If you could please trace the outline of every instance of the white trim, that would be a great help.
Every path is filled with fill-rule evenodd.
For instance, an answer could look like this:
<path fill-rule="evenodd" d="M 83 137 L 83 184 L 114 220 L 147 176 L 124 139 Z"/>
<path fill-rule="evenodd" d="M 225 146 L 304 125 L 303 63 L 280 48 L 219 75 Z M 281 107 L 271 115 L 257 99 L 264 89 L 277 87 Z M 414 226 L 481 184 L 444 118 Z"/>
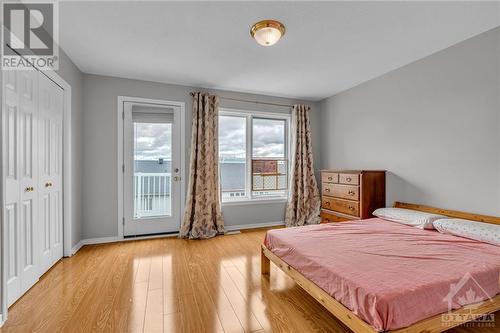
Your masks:
<path fill-rule="evenodd" d="M 287 202 L 290 193 L 289 189 L 291 169 L 291 125 L 292 120 L 290 113 L 269 112 L 249 110 L 244 110 L 233 108 L 220 108 L 219 112 L 219 116 L 237 117 L 245 119 L 246 131 L 246 154 L 245 158 L 246 162 L 245 187 L 246 196 L 242 197 L 241 200 L 234 200 L 224 201 L 221 194 L 221 206 L 229 206 L 253 204 L 259 204 L 283 202 Z M 285 131 L 284 135 L 285 145 L 285 154 L 284 158 L 287 163 L 287 176 L 288 174 L 286 195 L 278 196 L 280 195 L 265 197 L 254 196 L 252 192 L 252 164 L 251 166 L 253 151 L 253 118 L 275 119 L 285 121 Z"/>
<path fill-rule="evenodd" d="M 72 252 L 73 255 L 79 251 L 82 247 L 86 245 L 107 244 L 107 243 L 124 242 L 140 240 L 145 240 L 163 238 L 167 238 L 178 237 L 178 233 L 174 233 L 170 234 L 166 234 L 149 236 L 133 237 L 128 238 L 112 237 L 90 238 L 81 240 L 78 244 L 73 247 Z M 237 231 L 249 229 L 264 228 L 268 227 L 281 226 L 285 225 L 284 221 L 278 221 L 274 222 L 270 222 L 250 224 L 237 225 L 227 226 L 225 228 L 227 232 Z"/>
<path fill-rule="evenodd" d="M 73 255 L 77 253 L 83 246 L 88 245 L 105 244 L 109 243 L 122 242 L 134 241 L 139 240 L 144 240 L 161 238 L 165 238 L 178 237 L 178 233 L 173 233 L 171 234 L 166 234 L 147 236 L 133 237 L 125 238 L 121 238 L 112 236 L 108 237 L 93 238 L 85 239 L 81 240 L 78 244 L 73 247 Z"/>
<path fill-rule="evenodd" d="M 271 222 L 259 223 L 249 224 L 235 225 L 225 226 L 225 230 L 228 231 L 232 231 L 250 229 L 262 228 L 269 227 L 280 226 L 284 226 L 286 222 L 282 221 L 274 221 L 276 222 Z"/>
<path fill-rule="evenodd" d="M 82 244 L 84 245 L 101 244 L 116 242 L 120 241 L 122 240 L 117 237 L 112 236 L 108 237 L 103 237 L 86 239 L 82 240 Z"/>
<path fill-rule="evenodd" d="M 272 197 L 268 198 L 258 198 L 250 200 L 250 199 L 241 200 L 227 201 L 221 203 L 222 207 L 229 206 L 239 206 L 250 205 L 271 204 L 283 204 L 287 203 L 288 199 L 285 197 Z"/>
<path fill-rule="evenodd" d="M 290 119 L 291 117 L 291 113 L 289 112 L 284 113 L 282 112 L 274 112 L 264 111 L 254 110 L 242 109 L 227 107 L 220 107 L 218 111 L 229 115 L 241 116 L 241 114 L 250 115 L 257 115 L 260 117 L 269 117 L 273 118 Z"/>
<path fill-rule="evenodd" d="M 180 176 L 181 177 L 180 184 L 181 189 L 180 208 L 180 218 L 181 220 L 185 207 L 186 175 L 187 173 L 185 161 L 185 135 L 186 131 L 185 124 L 185 102 L 172 101 L 160 99 L 154 99 L 137 97 L 123 96 L 117 96 L 117 123 L 118 127 L 117 134 L 117 156 L 118 206 L 118 235 L 116 238 L 119 240 L 125 240 L 123 226 L 124 212 L 123 199 L 124 201 L 123 192 L 123 174 L 122 170 L 124 161 L 124 143 L 123 122 L 124 102 L 133 102 L 149 104 L 155 104 L 179 107 L 180 109 L 180 125 L 181 135 L 180 150 L 181 154 L 180 169 L 181 169 Z M 134 239 L 143 239 L 138 237 L 133 238 Z"/>
<path fill-rule="evenodd" d="M 81 249 L 81 247 L 85 245 L 84 240 L 80 240 L 72 249 L 71 251 L 71 255 L 73 255 Z"/>
<path fill-rule="evenodd" d="M 117 206 L 118 212 L 118 237 L 123 238 L 123 227 L 124 229 L 123 221 L 124 217 L 123 200 L 123 172 L 124 154 L 123 150 L 124 142 L 123 132 L 124 112 L 124 102 L 125 98 L 121 96 L 118 96 L 117 101 L 117 190 L 118 202 Z"/>

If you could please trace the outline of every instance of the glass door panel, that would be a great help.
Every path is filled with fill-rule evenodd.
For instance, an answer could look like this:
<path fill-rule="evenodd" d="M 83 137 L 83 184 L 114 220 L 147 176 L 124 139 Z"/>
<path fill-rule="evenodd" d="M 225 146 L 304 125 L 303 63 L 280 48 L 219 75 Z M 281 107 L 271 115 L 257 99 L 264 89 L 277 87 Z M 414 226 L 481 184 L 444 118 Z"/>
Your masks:
<path fill-rule="evenodd" d="M 171 196 L 171 169 L 172 161 L 171 157 L 172 145 L 172 123 L 149 123 L 134 121 L 134 178 L 133 183 L 134 189 L 134 219 L 139 219 L 145 217 L 150 217 L 171 216 L 172 199 Z"/>
<path fill-rule="evenodd" d="M 180 108 L 166 105 L 162 106 L 140 103 L 124 102 L 124 109 L 124 236 L 147 235 L 174 232 L 178 232 L 180 225 L 180 156 L 181 130 L 179 125 L 180 113 Z"/>

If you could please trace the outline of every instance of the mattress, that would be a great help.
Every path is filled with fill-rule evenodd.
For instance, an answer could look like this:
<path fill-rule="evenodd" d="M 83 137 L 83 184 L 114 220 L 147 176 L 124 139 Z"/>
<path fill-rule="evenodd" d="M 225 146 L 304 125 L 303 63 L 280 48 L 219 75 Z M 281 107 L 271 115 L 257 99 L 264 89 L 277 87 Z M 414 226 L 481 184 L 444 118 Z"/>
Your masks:
<path fill-rule="evenodd" d="M 426 318 L 490 298 L 500 293 L 500 247 L 468 239 L 440 233 L 434 230 L 425 230 L 380 219 L 374 218 L 365 220 L 272 230 L 267 232 L 264 244 L 272 252 L 379 331 L 392 330 L 406 327 Z"/>

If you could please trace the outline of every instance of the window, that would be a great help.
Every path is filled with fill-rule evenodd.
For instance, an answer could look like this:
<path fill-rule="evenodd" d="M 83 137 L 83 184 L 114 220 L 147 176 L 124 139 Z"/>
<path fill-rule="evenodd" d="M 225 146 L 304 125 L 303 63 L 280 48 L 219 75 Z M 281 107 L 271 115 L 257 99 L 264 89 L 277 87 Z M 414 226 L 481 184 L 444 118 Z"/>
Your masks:
<path fill-rule="evenodd" d="M 289 149 L 289 115 L 261 113 L 257 112 L 226 110 L 221 110 L 219 117 L 219 159 L 222 202 L 237 201 L 244 201 L 256 199 L 286 198 L 288 194 L 288 171 L 289 165 L 288 161 Z"/>

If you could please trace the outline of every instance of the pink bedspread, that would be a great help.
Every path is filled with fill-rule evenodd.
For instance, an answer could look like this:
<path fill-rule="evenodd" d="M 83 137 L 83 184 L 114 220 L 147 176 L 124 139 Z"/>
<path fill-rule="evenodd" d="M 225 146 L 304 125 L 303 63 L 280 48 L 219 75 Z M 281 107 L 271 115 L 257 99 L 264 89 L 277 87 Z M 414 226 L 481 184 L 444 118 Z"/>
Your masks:
<path fill-rule="evenodd" d="M 463 238 L 442 234 L 432 230 L 424 230 L 375 218 L 365 220 L 343 223 L 336 223 L 267 231 L 265 242 L 266 247 L 333 297 L 379 331 L 390 330 L 406 327 L 421 320 L 448 311 L 449 305 L 454 309 L 492 297 L 500 292 L 499 280 L 500 272 L 500 247 Z M 459 290 L 450 294 L 450 285 L 458 283 Z M 468 279 L 466 273 L 474 278 Z"/>

